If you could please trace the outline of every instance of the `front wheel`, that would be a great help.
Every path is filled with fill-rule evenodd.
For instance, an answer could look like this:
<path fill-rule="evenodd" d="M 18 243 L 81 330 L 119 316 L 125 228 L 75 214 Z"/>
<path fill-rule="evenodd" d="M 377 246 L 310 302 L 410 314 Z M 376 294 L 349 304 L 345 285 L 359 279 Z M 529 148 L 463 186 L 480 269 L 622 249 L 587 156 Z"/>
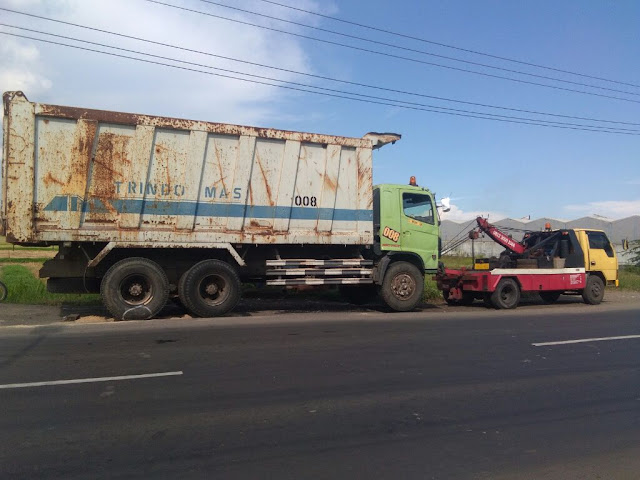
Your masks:
<path fill-rule="evenodd" d="M 600 277 L 593 275 L 589 275 L 586 284 L 585 288 L 582 293 L 582 297 L 585 303 L 595 305 L 599 304 L 603 299 L 605 290 L 604 283 Z"/>
<path fill-rule="evenodd" d="M 142 257 L 132 257 L 120 261 L 111 266 L 103 278 L 101 284 L 101 295 L 105 306 L 114 317 L 119 320 L 141 320 L 148 319 L 158 314 L 167 302 L 169 290 L 169 283 L 164 271 L 157 263 Z"/>
<path fill-rule="evenodd" d="M 516 281 L 510 278 L 503 278 L 498 284 L 495 291 L 491 294 L 491 302 L 496 309 L 511 309 L 516 308 L 520 300 L 520 290 Z"/>
<path fill-rule="evenodd" d="M 214 317 L 223 315 L 233 309 L 240 299 L 241 283 L 235 269 L 225 262 L 217 260 L 204 260 L 194 265 L 181 277 L 178 287 L 178 292 L 180 300 L 190 313 L 200 317 Z"/>
<path fill-rule="evenodd" d="M 409 311 L 414 309 L 418 305 L 422 298 L 424 289 L 424 275 L 415 265 L 401 260 L 390 265 L 385 274 L 380 290 L 380 294 L 385 303 L 394 310 L 399 311 Z"/>

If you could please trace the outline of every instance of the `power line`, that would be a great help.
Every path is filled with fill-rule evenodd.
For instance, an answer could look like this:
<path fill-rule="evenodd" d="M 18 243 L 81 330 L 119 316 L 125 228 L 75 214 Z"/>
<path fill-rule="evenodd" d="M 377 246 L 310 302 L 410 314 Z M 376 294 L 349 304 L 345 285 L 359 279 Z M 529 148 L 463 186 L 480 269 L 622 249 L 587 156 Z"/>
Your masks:
<path fill-rule="evenodd" d="M 474 74 L 491 78 L 496 78 L 524 84 L 539 86 L 552 89 L 577 93 L 635 103 L 640 103 L 640 101 L 609 95 L 601 94 L 551 85 L 519 79 L 512 78 L 450 66 L 435 63 L 378 51 L 309 36 L 278 29 L 218 15 L 175 5 L 169 4 L 156 0 L 145 0 L 145 1 L 188 12 L 195 13 L 236 23 L 263 29 L 310 40 L 360 51 L 411 62 L 439 67 L 451 70 Z"/>
<path fill-rule="evenodd" d="M 394 44 L 383 42 L 324 28 L 284 19 L 265 14 L 223 4 L 210 0 L 198 0 L 205 3 L 261 17 L 311 29 L 344 37 L 384 46 L 435 57 L 457 62 L 483 67 L 526 76 L 559 82 L 567 83 L 580 86 L 636 96 L 640 96 L 640 93 L 632 92 L 589 84 L 563 79 L 516 70 L 501 67 L 473 61 L 443 55 Z"/>
<path fill-rule="evenodd" d="M 455 50 L 474 54 L 487 57 L 519 64 L 577 76 L 623 85 L 635 87 L 640 87 L 640 85 L 596 76 L 557 68 L 497 55 L 447 44 L 414 36 L 388 30 L 335 17 L 287 5 L 270 0 L 259 0 L 259 1 L 270 4 L 309 14 L 323 18 L 391 35 L 421 42 Z"/>
<path fill-rule="evenodd" d="M 349 95 L 353 95 L 364 96 L 348 92 L 330 93 L 307 89 L 314 88 L 324 90 L 329 90 L 319 87 L 300 88 L 296 86 L 284 85 L 282 83 L 292 83 L 282 80 L 273 80 L 281 83 L 276 84 L 263 81 L 249 79 L 176 65 L 110 52 L 74 45 L 23 35 L 0 31 L 1 34 L 87 51 L 157 65 L 183 70 L 242 81 L 250 83 L 270 86 L 319 95 L 356 101 L 367 103 L 442 114 L 461 117 L 498 121 L 508 123 L 522 124 L 583 131 L 621 134 L 639 136 L 638 130 L 630 131 L 622 131 L 628 129 L 594 126 L 571 126 L 574 124 L 564 124 L 533 119 L 519 120 L 496 118 L 490 114 L 469 114 L 438 110 L 413 105 L 408 102 L 386 99 L 382 98 L 378 100 L 358 98 Z M 162 58 L 171 61 L 182 63 L 191 63 L 185 61 L 143 53 L 138 54 Z M 260 78 L 259 76 L 243 73 L 239 74 Z M 119 47 L 107 46 L 118 50 L 127 50 Z M 206 66 L 206 68 L 215 68 Z"/>
<path fill-rule="evenodd" d="M 608 123 L 625 125 L 640 126 L 640 123 L 626 122 L 568 115 L 507 107 L 467 101 L 432 95 L 424 94 L 351 81 L 287 69 L 216 54 L 147 39 L 65 21 L 0 7 L 1 10 L 43 20 L 93 31 L 161 46 L 236 62 L 309 77 L 345 84 L 401 94 L 450 102 L 509 111 L 562 118 Z"/>
<path fill-rule="evenodd" d="M 325 92 L 329 92 L 358 97 L 366 99 L 379 100 L 387 102 L 392 102 L 398 106 L 410 106 L 441 110 L 445 113 L 450 112 L 455 112 L 485 117 L 489 119 L 493 118 L 500 119 L 531 121 L 539 122 L 547 124 L 551 126 L 556 125 L 602 129 L 602 131 L 615 131 L 640 132 L 640 130 L 617 127 L 606 127 L 553 121 L 501 115 L 483 112 L 479 112 L 431 105 L 363 94 L 316 86 L 253 74 L 226 69 L 172 58 L 105 44 L 56 34 L 39 31 L 37 30 L 0 23 L 0 25 L 64 39 L 113 49 L 164 60 L 240 75 L 256 78 L 263 80 L 274 81 L 293 85 L 307 89 L 311 88 Z"/>

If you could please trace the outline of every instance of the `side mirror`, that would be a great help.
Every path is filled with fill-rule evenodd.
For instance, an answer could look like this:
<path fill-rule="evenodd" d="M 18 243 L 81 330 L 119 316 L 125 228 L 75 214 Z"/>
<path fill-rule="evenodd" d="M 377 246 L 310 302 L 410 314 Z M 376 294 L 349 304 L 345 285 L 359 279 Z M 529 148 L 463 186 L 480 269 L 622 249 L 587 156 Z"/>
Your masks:
<path fill-rule="evenodd" d="M 443 212 L 449 212 L 451 209 L 450 202 L 450 198 L 448 197 L 441 199 L 441 204 L 437 206 L 441 207 Z"/>

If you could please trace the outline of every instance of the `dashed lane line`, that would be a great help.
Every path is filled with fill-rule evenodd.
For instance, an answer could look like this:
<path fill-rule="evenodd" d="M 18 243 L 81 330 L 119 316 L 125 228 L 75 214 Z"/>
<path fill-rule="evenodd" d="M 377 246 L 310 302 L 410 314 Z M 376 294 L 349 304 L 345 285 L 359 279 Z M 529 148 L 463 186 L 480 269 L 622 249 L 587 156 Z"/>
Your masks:
<path fill-rule="evenodd" d="M 141 379 L 148 378 L 152 378 L 183 375 L 183 371 L 174 371 L 172 372 L 165 372 L 145 374 L 120 376 L 102 377 L 61 380 L 23 383 L 17 383 L 0 385 L 0 389 L 8 389 L 25 388 L 58 385 L 63 385 L 89 383 L 117 381 Z"/>
<path fill-rule="evenodd" d="M 632 339 L 636 339 L 640 338 L 640 335 L 628 335 L 626 336 L 600 337 L 596 338 L 589 338 L 550 342 L 532 343 L 532 345 L 538 347 L 545 346 L 549 346 L 571 344 L 604 341 L 621 340 Z"/>

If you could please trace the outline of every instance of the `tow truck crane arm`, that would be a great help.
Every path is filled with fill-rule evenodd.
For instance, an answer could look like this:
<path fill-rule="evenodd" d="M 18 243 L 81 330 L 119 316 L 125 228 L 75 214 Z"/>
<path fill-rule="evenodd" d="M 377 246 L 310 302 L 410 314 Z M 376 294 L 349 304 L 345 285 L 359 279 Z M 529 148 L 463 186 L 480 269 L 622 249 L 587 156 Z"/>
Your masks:
<path fill-rule="evenodd" d="M 503 246 L 507 249 L 517 254 L 521 255 L 525 253 L 526 247 L 523 245 L 499 230 L 485 219 L 479 216 L 476 220 L 479 228 L 497 243 Z"/>

